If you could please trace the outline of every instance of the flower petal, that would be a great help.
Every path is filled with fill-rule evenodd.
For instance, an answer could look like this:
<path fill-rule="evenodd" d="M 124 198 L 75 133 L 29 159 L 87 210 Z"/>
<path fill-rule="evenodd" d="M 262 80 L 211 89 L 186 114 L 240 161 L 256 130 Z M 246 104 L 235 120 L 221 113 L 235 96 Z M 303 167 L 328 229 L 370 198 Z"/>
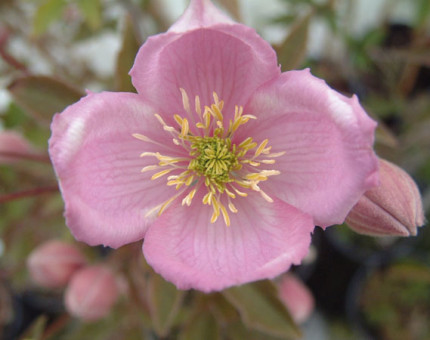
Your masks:
<path fill-rule="evenodd" d="M 346 98 L 330 88 L 321 80 L 314 77 L 307 71 L 290 71 L 258 90 L 245 109 L 246 114 L 255 114 L 258 118 L 255 122 L 250 122 L 246 134 L 253 137 L 256 141 L 269 138 L 274 152 L 285 151 L 285 155 L 276 159 L 275 169 L 282 171 L 280 175 L 271 177 L 268 181 L 261 184 L 262 189 L 313 216 L 316 224 L 323 227 L 343 222 L 347 214 L 364 192 L 378 184 L 378 162 L 372 148 L 376 123 L 369 118 L 358 102 L 356 97 Z"/>
<path fill-rule="evenodd" d="M 229 18 L 215 7 L 210 0 L 191 0 L 189 5 L 186 10 L 183 14 L 169 29 L 169 31 L 178 32 L 183 32 L 198 28 L 211 26 L 224 23 L 228 24 L 232 24 L 235 22 Z"/>
<path fill-rule="evenodd" d="M 63 113 L 55 115 L 52 125 L 52 134 L 49 144 L 50 155 L 58 178 L 65 203 L 65 215 L 67 224 L 76 238 L 91 245 L 102 244 L 115 247 L 142 239 L 151 220 L 145 217 L 145 212 L 151 207 L 167 199 L 172 195 L 171 188 L 150 180 L 151 174 L 140 172 L 142 167 L 155 163 L 153 157 L 138 157 L 144 151 L 158 151 L 171 150 L 166 145 L 172 144 L 170 140 L 159 139 L 169 134 L 156 134 L 159 130 L 153 128 L 155 124 L 160 125 L 153 115 L 152 109 L 135 94 L 127 93 L 105 93 L 90 94 L 66 109 Z M 132 133 L 142 133 L 164 145 L 152 146 L 133 137 Z"/>
<path fill-rule="evenodd" d="M 194 96 L 199 95 L 202 106 L 213 104 L 213 91 L 218 94 L 219 98 L 225 102 L 224 114 L 234 114 L 234 105 L 244 105 L 255 90 L 264 83 L 279 75 L 279 70 L 275 53 L 269 44 L 256 34 L 255 31 L 243 25 L 219 25 L 190 31 L 183 33 L 168 33 L 150 37 L 138 52 L 134 65 L 130 73 L 132 77 L 133 84 L 141 96 L 158 109 L 166 120 L 175 113 L 184 114 L 181 94 L 179 89 L 183 88 L 188 93 L 191 103 L 194 103 Z"/>
<path fill-rule="evenodd" d="M 191 207 L 184 207 L 179 204 L 172 205 L 148 230 L 144 241 L 143 252 L 149 264 L 166 279 L 172 282 L 180 289 L 193 288 L 207 292 L 219 290 L 227 287 L 265 278 L 272 278 L 289 269 L 292 264 L 298 264 L 307 253 L 310 242 L 310 234 L 313 230 L 312 217 L 277 199 L 271 204 L 258 197 L 249 197 L 235 199 L 235 204 L 239 212 L 235 214 L 230 213 L 231 224 L 228 228 L 220 218 L 213 224 L 209 223 L 212 210 L 206 206 L 202 207 L 196 200 Z"/>

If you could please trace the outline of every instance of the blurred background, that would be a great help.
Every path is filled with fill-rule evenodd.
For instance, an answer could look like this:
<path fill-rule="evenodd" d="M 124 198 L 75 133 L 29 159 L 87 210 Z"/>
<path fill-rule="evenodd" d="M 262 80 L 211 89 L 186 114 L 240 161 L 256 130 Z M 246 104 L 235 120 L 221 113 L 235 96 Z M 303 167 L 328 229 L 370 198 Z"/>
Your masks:
<path fill-rule="evenodd" d="M 124 247 L 117 251 L 75 243 L 63 221 L 63 204 L 47 152 L 51 117 L 84 95 L 86 89 L 135 92 L 128 75 L 138 49 L 148 36 L 164 31 L 183 13 L 188 1 L 168 0 L 0 0 L 0 153 L 0 216 L 0 339 L 295 339 L 301 336 L 305 339 L 430 339 L 430 230 L 424 226 L 415 237 L 404 238 L 360 236 L 343 225 L 315 231 L 311 252 L 303 265 L 293 269 L 294 274 L 307 286 L 315 301 L 315 307 L 298 327 L 291 321 L 294 311 L 286 312 L 266 296 L 272 288 L 254 286 L 244 295 L 247 300 L 239 303 L 235 291 L 205 295 L 194 292 L 180 292 L 155 274 L 144 262 L 139 244 Z M 275 47 L 283 71 L 310 67 L 313 74 L 324 79 L 330 86 L 347 95 L 357 94 L 369 115 L 379 122 L 375 147 L 378 155 L 402 167 L 415 179 L 422 193 L 425 211 L 429 212 L 430 200 L 430 1 L 423 0 L 220 0 L 214 2 L 236 20 L 254 28 Z M 70 316 L 63 304 L 64 289 L 41 287 L 32 279 L 27 266 L 28 258 L 36 247 L 51 239 L 60 239 L 77 247 L 89 264 L 104 263 L 114 272 L 120 297 L 107 316 L 91 322 Z M 247 304 L 249 300 L 257 301 L 263 295 L 263 310 L 278 315 L 267 322 L 258 312 L 248 314 L 243 310 L 251 310 L 256 306 Z"/>

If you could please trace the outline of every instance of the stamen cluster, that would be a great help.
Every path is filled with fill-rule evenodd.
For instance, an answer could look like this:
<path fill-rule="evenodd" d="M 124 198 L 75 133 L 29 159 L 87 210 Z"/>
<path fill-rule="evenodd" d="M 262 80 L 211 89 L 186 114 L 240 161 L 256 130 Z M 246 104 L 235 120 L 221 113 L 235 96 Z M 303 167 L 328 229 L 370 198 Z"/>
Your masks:
<path fill-rule="evenodd" d="M 188 192 L 182 201 L 182 205 L 190 206 L 195 195 L 203 184 L 207 191 L 202 200 L 203 204 L 211 205 L 213 209 L 211 223 L 215 222 L 222 213 L 225 225 L 230 226 L 230 218 L 225 203 L 230 212 L 234 213 L 238 211 L 232 200 L 239 196 L 245 197 L 249 194 L 241 190 L 246 189 L 258 192 L 269 202 L 274 201 L 258 186 L 259 182 L 265 181 L 271 176 L 280 174 L 279 170 L 263 170 L 257 169 L 263 164 L 275 164 L 275 158 L 281 156 L 285 152 L 271 153 L 268 139 L 263 140 L 259 145 L 250 136 L 238 144 L 232 142 L 233 135 L 240 126 L 245 124 L 251 119 L 256 119 L 256 116 L 243 114 L 243 107 L 236 105 L 234 118 L 225 125 L 223 113 L 224 102 L 218 98 L 217 93 L 213 93 L 214 103 L 210 106 L 205 106 L 202 112 L 199 96 L 195 96 L 195 113 L 191 111 L 188 95 L 184 89 L 181 89 L 183 106 L 189 117 L 194 121 L 197 115 L 198 121 L 195 125 L 195 129 L 190 130 L 189 120 L 176 114 L 174 116 L 177 128 L 167 125 L 159 114 L 154 114 L 164 129 L 172 135 L 174 147 L 183 147 L 189 155 L 185 157 L 174 157 L 163 155 L 157 152 L 142 152 L 141 157 L 153 156 L 158 160 L 158 164 L 143 167 L 142 172 L 157 170 L 163 169 L 155 174 L 150 179 L 155 180 L 175 170 L 178 174 L 168 176 L 166 185 L 175 186 L 177 193 L 168 200 L 150 210 L 147 215 L 157 212 L 159 216 L 175 199 Z M 134 137 L 146 142 L 156 143 L 144 135 L 136 133 Z"/>

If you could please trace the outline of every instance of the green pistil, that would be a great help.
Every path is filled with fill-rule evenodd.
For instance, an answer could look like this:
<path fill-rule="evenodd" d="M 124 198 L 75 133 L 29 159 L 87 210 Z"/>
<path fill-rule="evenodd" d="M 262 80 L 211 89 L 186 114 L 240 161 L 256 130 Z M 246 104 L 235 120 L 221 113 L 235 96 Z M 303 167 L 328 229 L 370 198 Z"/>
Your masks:
<path fill-rule="evenodd" d="M 235 145 L 231 146 L 231 140 L 228 138 L 223 139 L 218 137 L 196 137 L 193 138 L 191 146 L 192 150 L 190 154 L 194 158 L 189 164 L 188 168 L 207 178 L 220 189 L 224 189 L 224 184 L 233 181 L 230 177 L 230 172 L 241 168 L 237 158 Z"/>

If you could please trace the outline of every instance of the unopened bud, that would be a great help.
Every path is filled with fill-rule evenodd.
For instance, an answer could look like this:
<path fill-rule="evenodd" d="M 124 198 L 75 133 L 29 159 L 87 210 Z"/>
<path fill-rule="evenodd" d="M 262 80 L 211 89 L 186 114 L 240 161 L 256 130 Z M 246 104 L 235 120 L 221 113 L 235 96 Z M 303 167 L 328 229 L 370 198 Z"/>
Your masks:
<path fill-rule="evenodd" d="M 360 199 L 347 216 L 346 221 L 347 225 L 353 230 L 358 233 L 374 236 L 409 236 L 417 234 L 417 227 L 424 225 L 424 216 L 421 197 L 417 186 L 411 177 L 401 168 L 387 161 L 379 159 L 380 185 L 366 192 Z"/>
<path fill-rule="evenodd" d="M 112 307 L 118 298 L 119 290 L 116 277 L 108 267 L 100 265 L 84 267 L 74 274 L 65 292 L 65 306 L 69 313 L 74 316 L 83 320 L 90 321 L 98 320 L 108 315 Z"/>
<path fill-rule="evenodd" d="M 19 134 L 13 131 L 0 131 L 0 164 L 11 164 L 19 160 L 21 154 L 26 154 L 30 153 L 34 151 L 28 142 Z"/>
<path fill-rule="evenodd" d="M 28 258 L 27 263 L 31 278 L 39 285 L 48 288 L 56 288 L 65 286 L 74 273 L 86 262 L 84 255 L 74 245 L 57 240 L 51 240 L 34 249 Z"/>
<path fill-rule="evenodd" d="M 309 289 L 305 285 L 301 280 L 291 273 L 288 273 L 282 276 L 279 286 L 279 296 L 281 300 L 287 308 L 295 322 L 299 324 L 305 322 L 309 318 L 313 311 L 315 307 L 315 301 L 313 296 Z"/>

